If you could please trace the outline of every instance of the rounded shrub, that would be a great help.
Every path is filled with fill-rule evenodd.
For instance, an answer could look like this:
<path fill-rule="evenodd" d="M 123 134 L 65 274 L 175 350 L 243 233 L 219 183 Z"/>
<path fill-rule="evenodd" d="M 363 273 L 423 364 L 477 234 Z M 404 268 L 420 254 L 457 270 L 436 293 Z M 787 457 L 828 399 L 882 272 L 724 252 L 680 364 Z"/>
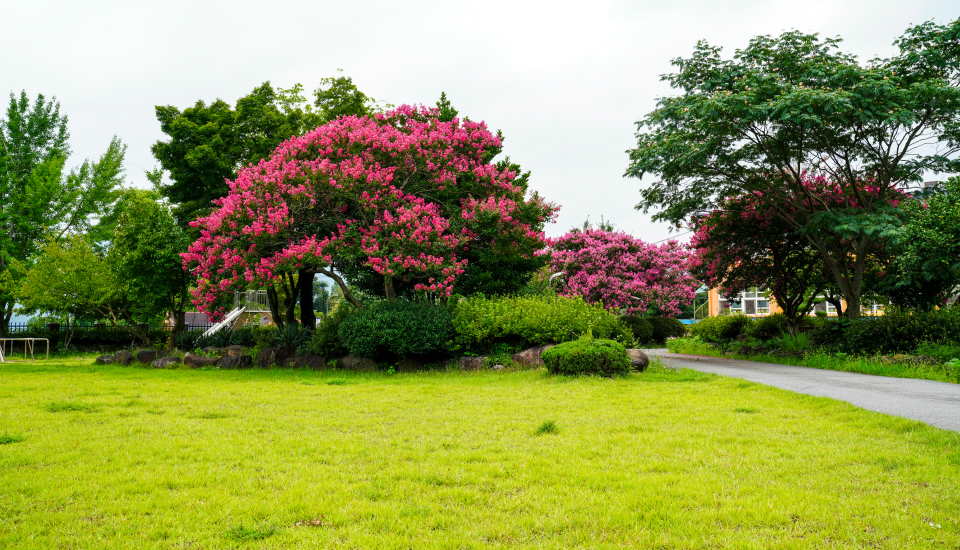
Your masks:
<path fill-rule="evenodd" d="M 414 302 L 403 299 L 377 302 L 357 310 L 346 316 L 337 330 L 340 341 L 351 354 L 372 358 L 389 358 L 424 357 L 442 355 L 448 351 L 453 333 L 452 316 L 447 307 L 427 302 Z"/>
<path fill-rule="evenodd" d="M 709 317 L 698 322 L 691 326 L 690 330 L 691 334 L 698 337 L 705 342 L 717 344 L 725 344 L 734 341 L 742 335 L 751 321 L 750 317 L 740 314 L 734 315 L 725 315 Z"/>
<path fill-rule="evenodd" d="M 576 340 L 559 344 L 543 352 L 542 358 L 548 371 L 553 374 L 572 375 L 592 374 L 609 377 L 629 374 L 631 367 L 631 362 L 623 345 L 613 340 L 586 337 Z"/>
<path fill-rule="evenodd" d="M 630 315 L 620 317 L 623 324 L 630 328 L 637 344 L 640 345 L 655 343 L 653 336 L 654 332 L 654 327 L 650 320 L 647 318 Z"/>
<path fill-rule="evenodd" d="M 554 296 L 483 297 L 477 296 L 462 299 L 455 305 L 453 322 L 458 349 L 475 353 L 485 353 L 497 347 L 521 348 L 569 341 L 591 331 L 595 337 L 615 339 L 626 345 L 632 345 L 634 335 L 616 315 L 598 306 L 586 303 L 583 299 Z"/>
<path fill-rule="evenodd" d="M 668 338 L 677 337 L 681 337 L 686 334 L 686 330 L 683 324 L 676 319 L 665 317 L 650 317 L 648 320 L 652 327 L 653 332 L 652 337 L 654 342 L 659 344 L 665 342 Z"/>
<path fill-rule="evenodd" d="M 746 336 L 762 341 L 771 340 L 782 336 L 787 333 L 787 319 L 781 312 L 771 315 L 759 318 L 751 322 L 747 327 L 745 331 Z"/>
<path fill-rule="evenodd" d="M 355 310 L 348 304 L 343 303 L 323 318 L 317 326 L 308 345 L 309 352 L 327 358 L 338 358 L 347 355 L 349 352 L 340 339 L 338 332 L 343 320 Z"/>

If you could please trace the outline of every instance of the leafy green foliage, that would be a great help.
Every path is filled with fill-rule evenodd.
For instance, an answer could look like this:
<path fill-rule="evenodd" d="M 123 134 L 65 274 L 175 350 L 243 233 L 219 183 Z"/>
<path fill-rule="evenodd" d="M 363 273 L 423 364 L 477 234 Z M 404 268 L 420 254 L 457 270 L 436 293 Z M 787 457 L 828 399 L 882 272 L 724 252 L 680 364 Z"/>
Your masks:
<path fill-rule="evenodd" d="M 338 329 L 340 340 L 351 354 L 365 357 L 390 359 L 394 358 L 423 357 L 442 355 L 448 352 L 453 335 L 450 308 L 429 302 L 391 300 L 376 302 L 353 312 L 343 320 Z"/>
<path fill-rule="evenodd" d="M 755 338 L 759 340 L 768 340 L 781 337 L 788 332 L 789 326 L 789 321 L 781 312 L 756 319 L 747 326 L 745 333 L 748 337 Z"/>
<path fill-rule="evenodd" d="M 894 247 L 895 258 L 890 269 L 879 281 L 879 290 L 896 305 L 927 310 L 943 305 L 960 291 L 960 177 L 953 177 L 946 182 L 943 188 L 920 199 L 908 201 L 904 206 L 906 222 L 898 230 Z"/>
<path fill-rule="evenodd" d="M 637 147 L 630 151 L 629 176 L 658 175 L 643 187 L 640 208 L 658 208 L 656 218 L 680 224 L 706 209 L 720 208 L 728 198 L 759 192 L 793 229 L 802 231 L 809 243 L 822 253 L 827 272 L 848 303 L 850 316 L 858 317 L 863 278 L 870 266 L 864 260 L 883 251 L 897 224 L 888 207 L 906 184 L 920 180 L 925 172 L 956 172 L 960 147 L 960 56 L 955 45 L 960 19 L 944 25 L 928 23 L 909 28 L 897 43 L 899 50 L 894 57 L 863 62 L 840 50 L 840 40 L 792 31 L 776 36 L 757 36 L 727 59 L 721 56 L 721 48 L 700 41 L 690 57 L 673 60 L 676 71 L 663 77 L 680 94 L 659 100 L 657 108 L 637 124 Z M 838 192 L 849 199 L 836 206 L 805 200 L 804 179 L 811 173 L 829 177 Z"/>
<path fill-rule="evenodd" d="M 598 306 L 588 304 L 581 298 L 570 298 L 554 296 L 530 296 L 489 298 L 478 296 L 462 299 L 455 304 L 453 321 L 456 343 L 460 350 L 484 354 L 499 343 L 518 348 L 563 342 L 574 339 L 590 331 L 599 338 L 617 338 L 626 344 L 632 344 L 633 335 L 617 316 Z"/>
<path fill-rule="evenodd" d="M 335 358 L 347 355 L 349 351 L 342 343 L 339 336 L 339 328 L 344 319 L 353 312 L 353 308 L 346 303 L 342 303 L 332 312 L 325 317 L 317 326 L 309 343 L 309 349 L 311 353 L 328 358 Z"/>
<path fill-rule="evenodd" d="M 200 100 L 182 111 L 175 106 L 156 106 L 156 115 L 162 132 L 168 136 L 167 141 L 158 141 L 151 147 L 155 156 L 172 181 L 160 187 L 161 193 L 176 205 L 175 215 L 183 226 L 210 210 L 211 201 L 228 193 L 225 180 L 234 178 L 238 169 L 245 164 L 254 163 L 267 156 L 285 139 L 298 135 L 345 114 L 369 114 L 374 101 L 357 89 L 350 77 L 322 78 L 322 86 L 314 92 L 316 109 L 307 102 L 300 83 L 288 89 L 274 89 L 270 82 L 265 82 L 237 101 L 234 107 L 219 99 L 208 104 Z"/>
<path fill-rule="evenodd" d="M 573 375 L 593 374 L 607 377 L 628 375 L 631 368 L 631 362 L 623 345 L 613 340 L 597 339 L 590 337 L 583 337 L 576 340 L 559 344 L 543 352 L 542 358 L 548 371 L 552 374 Z"/>
<path fill-rule="evenodd" d="M 38 260 L 27 272 L 18 294 L 24 310 L 46 312 L 93 320 L 106 319 L 116 322 L 127 318 L 128 304 L 126 295 L 122 292 L 120 282 L 103 257 L 95 251 L 90 242 L 83 236 L 74 236 L 62 242 L 53 241 L 47 244 Z"/>
<path fill-rule="evenodd" d="M 827 345 L 842 352 L 861 354 L 888 353 L 909 353 L 923 342 L 942 343 L 960 343 L 960 308 L 954 307 L 943 311 L 921 312 L 888 312 L 886 315 L 852 320 L 843 328 L 842 337 Z"/>
<path fill-rule="evenodd" d="M 39 94 L 32 103 L 24 91 L 17 96 L 12 94 L 4 118 L 0 118 L 0 333 L 5 332 L 13 312 L 17 289 L 35 257 L 50 239 L 58 240 L 69 234 L 89 232 L 93 242 L 104 238 L 97 218 L 107 212 L 116 197 L 116 189 L 121 182 L 125 146 L 114 137 L 103 155 L 96 162 L 84 161 L 78 168 L 67 172 L 65 166 L 69 155 L 67 117 L 60 113 L 60 104 Z"/>
<path fill-rule="evenodd" d="M 954 360 L 960 360 L 960 342 L 956 342 L 951 344 L 941 344 L 927 342 L 919 345 L 916 350 L 916 354 L 925 357 L 930 357 L 944 363 L 948 363 Z"/>
<path fill-rule="evenodd" d="M 683 336 L 686 332 L 684 325 L 674 318 L 666 317 L 651 317 L 648 319 L 652 328 L 652 338 L 655 343 L 660 343 L 664 342 L 669 338 L 678 337 Z"/>
<path fill-rule="evenodd" d="M 622 323 L 631 330 L 637 345 L 658 343 L 654 338 L 654 326 L 649 318 L 632 315 L 627 315 L 620 318 Z"/>
<path fill-rule="evenodd" d="M 183 269 L 180 253 L 185 251 L 188 244 L 188 237 L 182 228 L 178 225 L 169 209 L 159 202 L 155 192 L 139 190 L 127 190 L 118 202 L 116 220 L 107 261 L 114 272 L 120 291 L 126 294 L 132 319 L 138 322 L 152 322 L 158 320 L 170 311 L 183 312 L 187 305 L 187 288 L 189 281 L 187 274 Z"/>
<path fill-rule="evenodd" d="M 744 333 L 751 322 L 750 318 L 744 315 L 738 314 L 734 315 L 726 315 L 709 317 L 694 324 L 689 329 L 691 334 L 708 343 L 723 344 L 733 341 L 740 337 Z"/>

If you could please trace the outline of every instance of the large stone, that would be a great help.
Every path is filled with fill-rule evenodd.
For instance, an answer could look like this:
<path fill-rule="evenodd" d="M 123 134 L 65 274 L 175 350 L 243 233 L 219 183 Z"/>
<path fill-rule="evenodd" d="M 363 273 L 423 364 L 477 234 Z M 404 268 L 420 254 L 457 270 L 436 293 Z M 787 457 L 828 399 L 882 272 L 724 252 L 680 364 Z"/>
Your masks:
<path fill-rule="evenodd" d="M 123 365 L 129 365 L 133 360 L 133 354 L 127 350 L 122 351 L 118 352 L 114 355 L 114 359 L 116 363 Z"/>
<path fill-rule="evenodd" d="M 230 345 L 225 348 L 228 357 L 239 357 L 244 355 L 246 350 L 245 346 L 237 345 Z"/>
<path fill-rule="evenodd" d="M 251 367 L 253 362 L 251 357 L 247 355 L 234 356 L 228 355 L 218 360 L 217 365 L 222 368 L 246 368 Z"/>
<path fill-rule="evenodd" d="M 311 354 L 307 354 L 303 355 L 298 355 L 292 358 L 293 366 L 300 368 L 321 369 L 326 366 L 326 361 L 323 356 Z"/>
<path fill-rule="evenodd" d="M 95 364 L 102 365 L 110 364 L 115 362 L 115 357 L 112 355 L 104 355 L 96 358 Z"/>
<path fill-rule="evenodd" d="M 212 355 L 221 355 L 225 352 L 224 348 L 212 346 L 207 346 L 202 349 L 203 352 Z"/>
<path fill-rule="evenodd" d="M 141 363 L 150 364 L 154 361 L 159 358 L 159 352 L 155 350 L 145 349 L 137 351 L 136 356 L 136 360 Z"/>
<path fill-rule="evenodd" d="M 488 358 L 481 356 L 478 357 L 466 356 L 460 358 L 458 361 L 458 367 L 462 370 L 479 370 L 483 368 Z"/>
<path fill-rule="evenodd" d="M 514 362 L 523 367 L 539 367 L 544 365 L 542 358 L 542 353 L 554 345 L 545 345 L 527 349 L 512 355 L 511 357 Z"/>
<path fill-rule="evenodd" d="M 192 368 L 208 367 L 216 365 L 220 358 L 218 357 L 211 357 L 203 356 L 187 352 L 182 360 L 184 364 Z"/>
<path fill-rule="evenodd" d="M 632 369 L 639 371 L 644 371 L 649 364 L 649 359 L 643 351 L 639 349 L 627 349 L 627 354 L 631 361 Z"/>
<path fill-rule="evenodd" d="M 181 358 L 174 356 L 169 356 L 167 357 L 163 357 L 155 360 L 151 363 L 154 368 L 171 368 L 181 363 Z"/>
<path fill-rule="evenodd" d="M 349 370 L 358 370 L 362 371 L 377 370 L 377 363 L 371 359 L 367 358 L 350 355 L 338 359 L 337 364 L 338 368 Z"/>

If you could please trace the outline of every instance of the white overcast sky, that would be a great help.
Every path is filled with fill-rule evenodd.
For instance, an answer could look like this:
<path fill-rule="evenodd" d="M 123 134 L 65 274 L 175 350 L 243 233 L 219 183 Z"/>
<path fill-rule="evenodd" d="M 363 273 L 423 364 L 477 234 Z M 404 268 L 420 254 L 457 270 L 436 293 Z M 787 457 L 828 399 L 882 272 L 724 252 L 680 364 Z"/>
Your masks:
<path fill-rule="evenodd" d="M 369 95 L 388 103 L 433 103 L 444 90 L 462 114 L 503 130 L 506 140 L 505 152 L 532 172 L 532 187 L 563 207 L 557 224 L 547 230 L 555 236 L 589 217 L 596 222 L 602 215 L 620 228 L 651 242 L 670 236 L 668 228 L 634 209 L 639 181 L 622 178 L 633 137 L 633 122 L 654 107 L 656 98 L 670 92 L 657 78 L 670 70 L 670 59 L 690 54 L 696 41 L 703 38 L 730 51 L 745 44 L 751 36 L 795 29 L 845 38 L 846 49 L 865 58 L 892 54 L 892 42 L 908 25 L 934 19 L 942 24 L 960 15 L 960 4 L 955 0 L 632 1 L 550 2 L 362 1 L 180 1 L 72 1 L 2 0 L 0 43 L 0 90 L 55 95 L 70 118 L 74 164 L 102 153 L 113 134 L 128 144 L 127 179 L 131 185 L 146 186 L 143 172 L 156 165 L 149 146 L 163 136 L 154 117 L 154 105 L 190 106 L 196 99 L 233 101 L 266 80 L 283 87 L 301 81 L 308 90 L 341 67 Z"/>

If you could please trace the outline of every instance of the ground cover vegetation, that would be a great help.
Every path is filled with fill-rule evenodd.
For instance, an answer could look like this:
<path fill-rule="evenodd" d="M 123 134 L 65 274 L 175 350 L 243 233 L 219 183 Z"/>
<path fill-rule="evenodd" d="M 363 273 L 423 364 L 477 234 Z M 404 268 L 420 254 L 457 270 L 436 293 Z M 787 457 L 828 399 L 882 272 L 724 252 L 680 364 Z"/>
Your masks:
<path fill-rule="evenodd" d="M 883 316 L 848 319 L 808 318 L 798 327 L 788 322 L 785 316 L 775 315 L 755 320 L 743 315 L 731 315 L 708 318 L 690 327 L 689 336 L 668 341 L 668 347 L 672 352 L 735 357 L 891 376 L 900 376 L 960 382 L 960 308 L 954 307 L 927 312 L 906 311 L 889 311 Z"/>
<path fill-rule="evenodd" d="M 959 529 L 960 443 L 957 435 L 915 422 L 862 410 L 841 402 L 790 393 L 742 381 L 652 366 L 647 372 L 617 378 L 544 376 L 543 371 L 395 374 L 282 369 L 243 371 L 125 369 L 114 365 L 91 367 L 89 357 L 70 361 L 9 364 L 0 369 L 0 546 L 25 548 L 80 547 L 141 548 L 145 547 L 264 548 L 289 547 L 465 548 L 736 547 L 745 548 L 939 548 L 957 546 Z"/>
<path fill-rule="evenodd" d="M 799 323 L 815 291 L 834 296 L 844 317 L 859 318 L 864 297 L 881 292 L 893 303 L 926 309 L 943 304 L 954 296 L 960 282 L 955 276 L 952 244 L 940 249 L 955 230 L 943 223 L 951 214 L 923 215 L 923 203 L 910 206 L 925 175 L 956 173 L 960 148 L 960 59 L 957 44 L 959 20 L 943 25 L 930 22 L 908 28 L 896 42 L 897 55 L 863 62 L 841 50 L 841 40 L 793 31 L 776 36 L 758 36 L 728 57 L 709 43 L 699 42 L 690 57 L 673 60 L 676 71 L 663 77 L 679 94 L 660 99 L 657 108 L 637 123 L 637 147 L 629 151 L 628 176 L 654 175 L 658 180 L 643 182 L 641 209 L 656 210 L 655 218 L 692 227 L 697 233 L 696 242 L 705 256 L 700 274 L 734 293 L 745 285 L 762 283 L 782 301 L 791 324 Z"/>

